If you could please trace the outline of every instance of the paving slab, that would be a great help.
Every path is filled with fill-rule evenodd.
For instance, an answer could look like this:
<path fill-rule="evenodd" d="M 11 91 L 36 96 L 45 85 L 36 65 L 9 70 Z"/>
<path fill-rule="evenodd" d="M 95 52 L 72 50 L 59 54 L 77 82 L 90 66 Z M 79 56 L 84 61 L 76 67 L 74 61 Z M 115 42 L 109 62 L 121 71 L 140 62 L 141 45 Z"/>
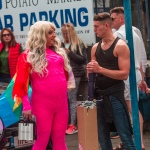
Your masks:
<path fill-rule="evenodd" d="M 66 135 L 66 138 L 68 150 L 78 150 L 78 134 L 76 133 L 72 135 Z M 150 150 L 150 133 L 145 133 L 144 136 L 145 150 Z M 120 142 L 120 138 L 116 138 L 118 139 L 112 139 L 112 142 L 114 147 L 118 145 L 121 141 Z"/>

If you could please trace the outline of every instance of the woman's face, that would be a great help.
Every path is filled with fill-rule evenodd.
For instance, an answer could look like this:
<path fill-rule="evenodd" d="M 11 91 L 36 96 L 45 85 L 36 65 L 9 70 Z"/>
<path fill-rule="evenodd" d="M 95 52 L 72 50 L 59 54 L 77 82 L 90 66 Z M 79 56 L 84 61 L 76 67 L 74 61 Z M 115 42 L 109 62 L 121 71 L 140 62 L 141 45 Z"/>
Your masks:
<path fill-rule="evenodd" d="M 50 29 L 46 36 L 47 42 L 46 46 L 49 47 L 54 45 L 55 41 L 56 35 L 54 30 Z"/>
<path fill-rule="evenodd" d="M 69 41 L 67 29 L 63 29 L 62 31 L 62 35 L 66 42 L 67 43 L 68 42 L 69 44 Z"/>
<path fill-rule="evenodd" d="M 10 33 L 6 30 L 5 29 L 2 35 L 2 36 L 4 43 L 9 43 L 11 41 L 12 37 Z"/>

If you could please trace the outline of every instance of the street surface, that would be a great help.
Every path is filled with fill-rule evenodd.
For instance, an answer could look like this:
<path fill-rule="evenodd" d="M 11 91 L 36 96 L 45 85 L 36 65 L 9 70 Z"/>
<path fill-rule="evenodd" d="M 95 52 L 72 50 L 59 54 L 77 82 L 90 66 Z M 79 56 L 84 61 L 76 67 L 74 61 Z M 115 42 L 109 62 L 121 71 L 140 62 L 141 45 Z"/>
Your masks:
<path fill-rule="evenodd" d="M 67 144 L 68 148 L 68 150 L 78 150 L 78 134 L 76 133 L 77 134 L 70 135 L 66 135 Z M 144 134 L 145 149 L 146 150 L 150 150 L 150 133 L 148 133 Z M 119 138 L 117 139 L 112 139 L 113 146 L 115 147 L 116 146 L 121 142 Z"/>

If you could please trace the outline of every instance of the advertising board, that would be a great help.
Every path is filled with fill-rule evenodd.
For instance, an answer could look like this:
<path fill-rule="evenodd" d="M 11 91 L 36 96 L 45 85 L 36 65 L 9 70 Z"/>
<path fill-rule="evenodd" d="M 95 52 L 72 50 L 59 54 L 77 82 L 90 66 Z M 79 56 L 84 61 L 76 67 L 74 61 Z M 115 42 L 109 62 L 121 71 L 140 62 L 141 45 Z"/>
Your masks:
<path fill-rule="evenodd" d="M 95 43 L 95 35 L 93 31 L 93 16 L 94 12 L 93 7 L 93 0 L 0 0 L 0 12 L 1 10 L 0 19 L 0 30 L 3 28 L 9 28 L 14 32 L 17 42 L 21 43 L 23 47 L 25 47 L 25 43 L 27 36 L 27 34 L 31 25 L 40 20 L 44 20 L 49 21 L 54 23 L 57 29 L 56 32 L 58 38 L 62 39 L 61 30 L 61 26 L 65 23 L 69 22 L 73 23 L 78 34 L 81 39 L 89 46 Z"/>

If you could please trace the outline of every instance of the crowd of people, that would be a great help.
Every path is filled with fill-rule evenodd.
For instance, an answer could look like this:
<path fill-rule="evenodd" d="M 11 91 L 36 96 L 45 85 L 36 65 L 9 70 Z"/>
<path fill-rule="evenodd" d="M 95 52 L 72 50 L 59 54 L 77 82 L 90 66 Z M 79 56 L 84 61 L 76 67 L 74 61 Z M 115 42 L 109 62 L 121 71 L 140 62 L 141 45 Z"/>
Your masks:
<path fill-rule="evenodd" d="M 87 56 L 87 46 L 77 35 L 74 25 L 71 23 L 66 23 L 61 26 L 62 37 L 62 41 L 56 36 L 55 32 L 57 29 L 53 23 L 46 21 L 38 21 L 31 26 L 28 33 L 25 50 L 16 41 L 13 32 L 7 28 L 1 29 L 0 58 L 0 82 L 5 82 L 9 83 L 16 73 L 15 83 L 13 89 L 13 99 L 20 98 L 23 104 L 22 112 L 24 119 L 32 119 L 32 115 L 36 117 L 37 137 L 33 146 L 32 150 L 45 150 L 50 139 L 52 143 L 53 150 L 67 150 L 65 139 L 65 134 L 73 134 L 78 132 L 77 115 L 77 110 L 78 92 L 82 77 L 85 75 L 87 68 L 87 73 L 96 73 L 94 91 L 96 100 L 102 99 L 96 102 L 97 108 L 98 136 L 99 143 L 102 150 L 121 150 L 125 149 L 130 150 L 135 150 L 136 148 L 132 138 L 133 133 L 131 121 L 132 115 L 129 78 L 130 62 L 130 51 L 126 41 L 124 10 L 124 7 L 116 7 L 107 12 L 103 12 L 94 16 L 93 21 L 94 31 L 96 35 L 100 40 L 98 43 L 94 44 L 91 50 L 91 59 L 88 63 Z M 143 41 L 140 30 L 135 27 L 132 27 L 135 61 L 136 83 L 137 89 L 141 89 L 150 94 L 150 90 L 145 82 L 145 71 L 147 63 L 146 54 Z M 110 127 L 112 123 L 114 123 L 118 134 L 122 142 L 118 147 L 113 148 L 111 140 Z M 143 118 L 139 110 L 141 142 L 143 150 L 145 149 L 143 137 Z M 69 88 L 68 83 L 70 72 L 73 72 L 75 84 L 75 88 Z M 29 100 L 27 88 L 29 85 L 32 87 L 31 104 Z"/>

